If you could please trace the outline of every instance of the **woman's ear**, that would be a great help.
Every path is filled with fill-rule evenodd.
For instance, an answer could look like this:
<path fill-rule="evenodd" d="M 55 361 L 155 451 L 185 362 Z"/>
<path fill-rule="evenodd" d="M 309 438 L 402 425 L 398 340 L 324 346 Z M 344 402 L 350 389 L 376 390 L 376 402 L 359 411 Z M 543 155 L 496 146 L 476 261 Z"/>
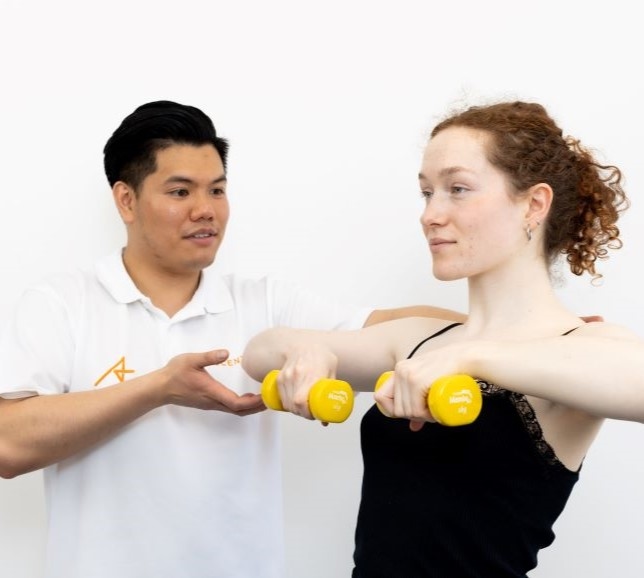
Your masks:
<path fill-rule="evenodd" d="M 122 181 L 117 181 L 112 188 L 113 198 L 118 211 L 124 223 L 129 225 L 134 219 L 134 207 L 136 200 L 135 194 L 132 188 Z"/>
<path fill-rule="evenodd" d="M 536 228 L 539 224 L 545 222 L 551 207 L 554 193 L 550 185 L 543 183 L 539 183 L 529 188 L 527 195 L 528 203 L 525 217 L 527 225 L 532 229 Z"/>

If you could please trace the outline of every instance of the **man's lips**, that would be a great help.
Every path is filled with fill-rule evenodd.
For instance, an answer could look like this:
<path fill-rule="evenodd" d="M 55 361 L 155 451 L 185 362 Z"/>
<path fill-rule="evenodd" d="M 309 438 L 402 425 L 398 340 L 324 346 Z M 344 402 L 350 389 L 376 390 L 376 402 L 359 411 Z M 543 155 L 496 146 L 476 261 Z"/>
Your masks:
<path fill-rule="evenodd" d="M 206 230 L 200 229 L 202 230 L 195 231 L 183 236 L 187 239 L 191 238 L 200 239 L 205 239 L 216 236 L 218 234 L 213 230 L 209 230 L 211 229 Z"/>

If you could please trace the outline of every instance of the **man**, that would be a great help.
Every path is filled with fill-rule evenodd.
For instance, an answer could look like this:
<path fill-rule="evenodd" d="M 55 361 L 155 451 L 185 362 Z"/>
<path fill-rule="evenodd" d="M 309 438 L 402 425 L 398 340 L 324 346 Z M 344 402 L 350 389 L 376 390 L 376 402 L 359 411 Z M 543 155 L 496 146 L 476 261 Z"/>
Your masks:
<path fill-rule="evenodd" d="M 0 341 L 0 475 L 7 478 L 44 468 L 49 517 L 46 578 L 187 578 L 216 577 L 273 578 L 283 575 L 282 517 L 278 417 L 265 411 L 255 383 L 242 370 L 239 357 L 249 337 L 270 326 L 283 325 L 328 329 L 356 327 L 407 314 L 450 314 L 424 307 L 372 312 L 331 303 L 271 278 L 258 281 L 218 275 L 210 268 L 225 234 L 229 213 L 226 173 L 227 142 L 218 136 L 211 120 L 197 108 L 166 101 L 145 103 L 124 119 L 104 148 L 104 165 L 116 206 L 128 232 L 125 248 L 98 261 L 92 271 L 55 275 L 25 293 Z"/>

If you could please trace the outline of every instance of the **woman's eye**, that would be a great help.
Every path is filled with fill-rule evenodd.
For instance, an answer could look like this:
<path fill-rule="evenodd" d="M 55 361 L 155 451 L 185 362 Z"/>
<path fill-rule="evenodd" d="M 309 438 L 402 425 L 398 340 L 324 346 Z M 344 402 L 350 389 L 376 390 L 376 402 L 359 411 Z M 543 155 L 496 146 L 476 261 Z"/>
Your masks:
<path fill-rule="evenodd" d="M 425 190 L 421 190 L 421 196 L 427 200 L 428 200 L 433 196 L 433 192 L 431 191 Z"/>

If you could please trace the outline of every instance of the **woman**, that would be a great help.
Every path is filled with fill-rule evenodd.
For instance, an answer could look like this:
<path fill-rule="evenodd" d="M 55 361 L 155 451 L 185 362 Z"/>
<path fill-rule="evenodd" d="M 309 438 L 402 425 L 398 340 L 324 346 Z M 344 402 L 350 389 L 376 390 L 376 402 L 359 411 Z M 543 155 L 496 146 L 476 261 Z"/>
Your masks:
<path fill-rule="evenodd" d="M 606 256 L 607 248 L 620 246 L 617 213 L 627 205 L 618 168 L 600 165 L 576 139 L 566 138 L 541 105 L 521 101 L 469 108 L 446 118 L 433 129 L 422 160 L 420 187 L 427 204 L 420 220 L 432 256 L 434 276 L 441 280 L 468 279 L 469 315 L 463 324 L 421 318 L 402 319 L 354 332 L 313 332 L 281 328 L 257 335 L 248 345 L 243 358 L 244 368 L 259 381 L 270 369 L 281 368 L 278 381 L 283 406 L 288 410 L 310 419 L 307 397 L 311 385 L 321 377 L 341 377 L 361 391 L 372 390 L 379 374 L 394 367 L 395 373 L 375 395 L 377 404 L 363 418 L 361 430 L 364 470 L 362 498 L 357 522 L 354 577 L 495 577 L 520 577 L 536 566 L 538 551 L 553 542 L 552 525 L 565 506 L 587 452 L 605 418 L 644 421 L 644 342 L 628 329 L 605 323 L 585 323 L 564 307 L 553 291 L 549 269 L 563 253 L 573 273 L 597 277 L 596 260 Z M 436 424 L 427 406 L 428 389 L 439 376 L 464 373 L 476 377 L 483 394 L 483 408 L 475 422 L 458 428 Z"/>

